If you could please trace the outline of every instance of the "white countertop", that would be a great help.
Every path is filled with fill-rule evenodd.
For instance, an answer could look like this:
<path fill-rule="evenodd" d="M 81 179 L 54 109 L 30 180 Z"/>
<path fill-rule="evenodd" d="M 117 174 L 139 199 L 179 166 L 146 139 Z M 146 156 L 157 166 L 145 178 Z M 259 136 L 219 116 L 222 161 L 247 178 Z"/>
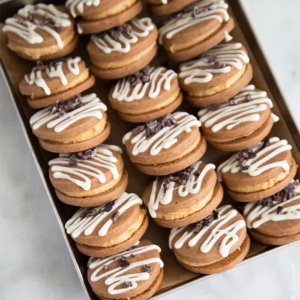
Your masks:
<path fill-rule="evenodd" d="M 0 239 L 0 300 L 41 300 L 58 300 L 62 299 L 83 300 L 85 297 L 63 238 L 20 126 L 15 110 L 4 85 L 3 77 L 0 77 L 0 89 L 1 93 L 0 110 L 0 134 L 2 141 L 0 148 L 0 189 L 1 193 L 0 226 L 1 230 Z M 167 300 L 191 299 L 218 300 L 228 299 L 233 300 L 251 300 L 256 299 L 271 300 L 300 299 L 300 242 L 282 250 L 245 264 L 234 269 L 161 298 Z M 279 0 L 241 0 L 244 5 L 256 33 L 294 118 L 300 129 L 300 15 L 300 0 L 283 1 Z"/>

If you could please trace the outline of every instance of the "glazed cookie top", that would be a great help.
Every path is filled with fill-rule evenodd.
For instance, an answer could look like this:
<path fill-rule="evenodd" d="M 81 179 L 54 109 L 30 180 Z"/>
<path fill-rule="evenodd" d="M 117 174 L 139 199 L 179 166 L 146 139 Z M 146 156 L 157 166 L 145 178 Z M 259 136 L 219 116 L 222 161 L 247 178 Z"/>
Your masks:
<path fill-rule="evenodd" d="M 249 181 L 250 183 L 257 177 L 261 182 L 262 176 L 267 180 L 274 177 L 283 171 L 287 172 L 290 170 L 290 166 L 292 162 L 292 157 L 291 152 L 292 146 L 288 144 L 288 140 L 281 140 L 277 137 L 273 137 L 263 142 L 261 142 L 250 148 L 236 153 L 218 167 L 219 180 L 225 180 L 225 183 L 230 182 L 240 182 L 241 180 L 245 183 Z"/>
<path fill-rule="evenodd" d="M 113 296 L 124 299 L 136 296 L 147 290 L 154 282 L 164 265 L 160 257 L 161 248 L 143 239 L 140 243 L 119 254 L 102 259 L 90 258 L 88 265 L 88 280 L 93 290 L 97 295 L 108 298 L 112 298 Z"/>
<path fill-rule="evenodd" d="M 243 242 L 246 237 L 246 224 L 241 214 L 230 205 L 225 205 L 214 211 L 206 218 L 197 223 L 186 226 L 172 229 L 169 238 L 169 247 L 174 250 L 179 257 L 184 260 L 191 260 L 191 257 L 200 264 L 210 264 L 227 257 L 242 245 Z"/>
<path fill-rule="evenodd" d="M 216 0 L 204 0 L 196 3 L 188 7 L 181 12 L 174 14 L 174 17 L 163 26 L 159 30 L 159 42 L 161 45 L 168 42 L 168 40 L 175 39 L 179 37 L 193 31 L 195 29 L 197 29 L 200 36 L 203 33 L 198 30 L 203 26 L 206 32 L 209 27 L 210 30 L 221 26 L 218 24 L 228 21 L 230 17 L 227 11 L 229 5 L 224 2 L 226 1 Z M 210 25 L 207 27 L 208 23 Z"/>
<path fill-rule="evenodd" d="M 97 147 L 82 152 L 67 154 L 60 154 L 58 158 L 53 159 L 49 161 L 50 170 L 50 179 L 55 188 L 61 189 L 59 187 L 67 184 L 67 188 L 74 190 L 83 190 L 88 191 L 100 185 L 104 185 L 108 183 L 112 180 L 118 180 L 122 175 L 122 171 L 124 163 L 121 155 L 122 151 L 118 146 L 101 144 Z"/>
<path fill-rule="evenodd" d="M 30 95 L 34 94 L 36 98 L 44 97 L 49 96 L 57 92 L 57 91 L 61 85 L 67 87 L 75 82 L 82 76 L 87 77 L 88 69 L 87 69 L 84 61 L 79 57 L 77 56 L 73 58 L 70 57 L 58 59 L 45 64 L 41 61 L 37 61 L 36 66 L 32 68 L 31 72 L 29 74 L 25 74 L 23 79 L 19 84 L 20 92 L 24 95 Z"/>
<path fill-rule="evenodd" d="M 30 119 L 30 124 L 33 130 L 33 133 L 39 137 L 45 139 L 54 140 L 68 136 L 76 136 L 83 132 L 87 131 L 100 121 L 102 121 L 104 129 L 106 121 L 106 112 L 107 108 L 105 104 L 98 98 L 96 94 L 92 93 L 84 96 L 76 96 L 67 100 L 59 102 L 56 104 L 43 109 L 34 114 Z"/>
<path fill-rule="evenodd" d="M 17 14 L 10 18 L 6 19 L 5 24 L 3 27 L 3 32 L 7 32 L 9 39 L 14 41 L 14 43 L 31 47 L 34 45 L 37 47 L 42 47 L 51 46 L 55 43 L 60 50 L 64 47 L 63 39 L 67 37 L 74 29 L 74 25 L 72 20 L 63 7 L 56 7 L 51 4 L 48 5 L 41 3 L 34 5 L 29 4 L 18 10 Z"/>
<path fill-rule="evenodd" d="M 222 139 L 233 139 L 237 136 L 238 137 L 252 133 L 254 129 L 262 125 L 266 121 L 268 117 L 272 115 L 274 121 L 278 121 L 278 117 L 271 113 L 271 109 L 273 106 L 271 99 L 267 98 L 267 92 L 256 89 L 254 85 L 248 85 L 238 94 L 230 100 L 223 103 L 210 106 L 200 110 L 198 113 L 203 130 L 209 134 Z"/>
<path fill-rule="evenodd" d="M 279 192 L 267 198 L 259 200 L 259 201 L 246 204 L 244 208 L 244 214 L 248 229 L 254 229 L 262 233 L 273 236 L 286 236 L 296 234 L 299 232 L 300 220 L 300 185 L 299 181 L 292 181 L 288 186 Z"/>
<path fill-rule="evenodd" d="M 140 40 L 146 37 L 156 28 L 151 19 L 147 17 L 139 19 L 135 18 L 124 24 L 111 30 L 94 35 L 91 36 L 91 42 L 96 46 L 98 50 L 104 54 L 108 54 L 116 52 L 119 53 L 128 53 L 131 49 L 133 44 L 136 44 Z"/>
<path fill-rule="evenodd" d="M 141 125 L 129 132 L 124 136 L 122 142 L 126 145 L 127 151 L 132 161 L 139 163 L 140 162 L 146 164 L 153 164 L 172 159 L 176 156 L 183 153 L 187 149 L 194 145 L 200 137 L 200 133 L 199 128 L 201 124 L 194 116 L 184 112 L 176 112 L 153 121 L 148 122 L 144 125 Z"/>
<path fill-rule="evenodd" d="M 138 218 L 141 211 L 140 207 L 142 204 L 142 200 L 135 194 L 125 192 L 117 199 L 109 203 L 92 208 L 81 208 L 74 214 L 72 218 L 68 220 L 65 226 L 67 233 L 77 242 L 84 244 L 89 240 L 90 241 L 97 236 L 107 240 L 115 239 L 124 232 L 124 228 L 129 228 Z M 90 242 L 86 244 L 92 243 Z"/>
<path fill-rule="evenodd" d="M 198 58 L 180 65 L 179 70 L 179 80 L 183 87 L 191 88 L 195 85 L 208 86 L 212 86 L 217 85 L 221 82 L 226 81 L 227 77 L 238 71 L 241 71 L 250 61 L 245 49 L 241 43 L 223 43 L 214 47 L 210 50 L 203 54 Z"/>
<path fill-rule="evenodd" d="M 217 181 L 217 176 L 214 170 L 216 165 L 210 164 L 206 164 L 201 161 L 198 161 L 185 170 L 163 177 L 157 177 L 145 190 L 143 194 L 143 199 L 147 206 L 151 217 L 156 218 L 157 216 L 157 212 L 170 213 L 177 211 L 188 206 L 192 206 L 194 202 L 195 198 L 200 199 L 212 194 Z"/>

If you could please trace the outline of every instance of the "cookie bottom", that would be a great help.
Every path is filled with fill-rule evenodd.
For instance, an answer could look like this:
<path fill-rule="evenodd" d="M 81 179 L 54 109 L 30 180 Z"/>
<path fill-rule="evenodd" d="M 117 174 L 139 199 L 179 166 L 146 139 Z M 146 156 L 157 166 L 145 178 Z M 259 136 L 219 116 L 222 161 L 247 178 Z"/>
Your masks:
<path fill-rule="evenodd" d="M 95 77 L 91 73 L 87 80 L 76 86 L 65 91 L 42 98 L 31 99 L 30 97 L 27 97 L 27 102 L 30 107 L 34 109 L 38 109 L 43 108 L 56 103 L 57 102 L 65 100 L 70 98 L 78 94 L 83 92 L 93 86 L 95 82 Z"/>
<path fill-rule="evenodd" d="M 189 153 L 182 157 L 174 161 L 153 165 L 145 165 L 136 163 L 134 164 L 139 171 L 148 175 L 155 176 L 161 176 L 171 174 L 186 168 L 194 163 L 199 160 L 204 154 L 206 150 L 207 146 L 205 138 L 202 136 L 199 143 L 196 148 Z"/>
<path fill-rule="evenodd" d="M 180 263 L 180 258 L 175 255 L 180 264 L 186 269 L 190 271 L 195 273 L 206 274 L 211 274 L 220 273 L 228 270 L 232 268 L 243 260 L 247 255 L 249 251 L 250 247 L 250 239 L 248 235 L 247 235 L 241 247 L 227 257 L 219 261 L 209 265 L 202 266 L 196 267 L 185 264 L 181 262 Z"/>
<path fill-rule="evenodd" d="M 172 0 L 166 4 L 156 5 L 152 5 L 150 4 L 148 5 L 150 13 L 154 15 L 160 16 L 163 15 L 167 15 L 178 12 L 182 10 L 187 6 L 193 3 L 199 1 L 197 0 L 184 0 L 186 1 L 178 0 Z"/>
<path fill-rule="evenodd" d="M 154 218 L 153 220 L 159 225 L 163 227 L 170 228 L 182 227 L 199 221 L 203 219 L 209 215 L 221 202 L 223 198 L 223 190 L 222 185 L 218 182 L 216 183 L 212 197 L 206 205 L 198 211 L 197 211 L 190 215 L 186 217 L 180 219 L 174 220 L 166 220 Z"/>
<path fill-rule="evenodd" d="M 39 142 L 42 148 L 50 152 L 55 153 L 66 153 L 83 151 L 97 146 L 106 140 L 109 136 L 111 131 L 111 127 L 109 122 L 106 122 L 106 125 L 103 131 L 98 135 L 90 139 L 75 143 L 61 143 L 48 140 L 39 139 Z"/>
<path fill-rule="evenodd" d="M 214 104 L 225 102 L 227 100 L 233 97 L 243 89 L 251 80 L 253 75 L 253 71 L 252 66 L 249 62 L 246 66 L 246 69 L 243 75 L 232 85 L 228 88 L 222 91 L 210 96 L 202 97 L 195 97 L 187 96 L 187 99 L 190 104 L 197 107 L 203 107 L 208 106 Z"/>
<path fill-rule="evenodd" d="M 164 272 L 162 268 L 160 271 L 160 272 L 154 281 L 147 290 L 138 295 L 134 296 L 132 296 L 129 298 L 118 298 L 118 300 L 146 300 L 152 297 L 156 292 L 159 288 L 163 280 Z M 110 300 L 115 299 L 117 298 L 107 298 L 96 294 L 97 297 L 102 300 Z M 113 295 L 111 296 L 113 297 Z"/>
<path fill-rule="evenodd" d="M 117 254 L 128 249 L 141 239 L 148 227 L 148 217 L 146 213 L 145 216 L 141 225 L 139 229 L 133 233 L 131 237 L 125 241 L 121 243 L 112 246 L 106 247 L 97 247 L 76 243 L 76 246 L 79 251 L 85 255 L 95 257 L 106 257 Z"/>
<path fill-rule="evenodd" d="M 293 158 L 292 164 L 290 168 L 289 174 L 282 180 L 276 183 L 275 185 L 268 189 L 255 192 L 245 193 L 237 192 L 227 189 L 229 196 L 233 199 L 239 202 L 253 202 L 270 196 L 278 192 L 287 186 L 290 182 L 295 176 L 297 171 L 297 165 L 294 159 Z"/>
<path fill-rule="evenodd" d="M 267 234 L 263 234 L 253 229 L 252 228 L 249 232 L 251 236 L 252 237 L 257 241 L 263 244 L 270 245 L 278 246 L 287 244 L 295 242 L 299 240 L 300 240 L 300 231 L 296 234 L 289 236 L 282 236 L 282 237 L 266 235 Z"/>
<path fill-rule="evenodd" d="M 135 123 L 142 123 L 150 121 L 154 119 L 156 119 L 165 115 L 172 112 L 179 107 L 182 102 L 183 98 L 183 96 L 181 92 L 180 92 L 178 96 L 173 102 L 168 105 L 164 107 L 162 107 L 156 110 L 145 113 L 139 114 L 126 114 L 119 112 L 118 113 L 118 114 L 122 120 Z"/>
<path fill-rule="evenodd" d="M 67 195 L 60 191 L 56 189 L 55 188 L 55 192 L 59 200 L 69 205 L 81 207 L 93 207 L 101 205 L 109 202 L 121 196 L 125 191 L 127 187 L 128 183 L 128 174 L 126 170 L 124 168 L 123 173 L 121 178 L 117 183 L 117 184 L 110 189 L 100 194 L 88 197 L 74 197 Z"/>
<path fill-rule="evenodd" d="M 249 148 L 253 146 L 264 139 L 270 132 L 272 128 L 274 122 L 272 116 L 273 115 L 270 115 L 266 122 L 263 125 L 248 136 L 243 137 L 239 139 L 223 143 L 217 143 L 209 141 L 209 138 L 205 136 L 205 133 L 203 133 L 209 143 L 210 144 L 217 149 L 224 151 L 230 151 L 228 152 L 239 151 Z"/>
<path fill-rule="evenodd" d="M 102 32 L 110 29 L 114 27 L 119 26 L 132 19 L 133 18 L 142 11 L 143 6 L 140 0 L 137 0 L 132 6 L 118 14 L 103 19 L 95 20 L 88 20 L 82 19 L 77 21 L 77 30 L 79 34 L 92 34 Z"/>
<path fill-rule="evenodd" d="M 90 64 L 90 69 L 95 76 L 100 78 L 109 80 L 112 79 L 116 79 L 124 77 L 139 71 L 149 64 L 155 56 L 157 52 L 157 46 L 155 45 L 149 52 L 139 59 L 129 64 L 122 67 L 116 68 L 106 69 L 102 69 L 94 65 L 95 64 Z"/>

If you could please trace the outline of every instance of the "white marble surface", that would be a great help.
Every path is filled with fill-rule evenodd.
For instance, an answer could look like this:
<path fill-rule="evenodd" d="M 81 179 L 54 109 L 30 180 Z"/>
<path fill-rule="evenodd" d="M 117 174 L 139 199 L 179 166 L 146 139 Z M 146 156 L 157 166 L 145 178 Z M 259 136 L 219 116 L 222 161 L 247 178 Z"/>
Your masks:
<path fill-rule="evenodd" d="M 43 187 L 20 126 L 13 106 L 8 96 L 2 77 L 0 77 L 0 89 L 1 93 L 0 108 L 0 135 L 2 140 L 0 148 L 0 189 L 1 193 L 0 226 L 0 300 L 13 300 L 18 299 L 27 300 L 46 300 L 85 299 L 83 292 L 53 212 Z M 218 300 L 229 299 L 234 300 L 238 299 L 247 300 L 257 299 L 270 300 L 300 299 L 300 243 L 251 262 L 162 298 L 166 300 L 193 299 Z M 279 0 L 242 0 L 251 21 L 297 124 L 300 129 L 300 33 L 300 0 L 283 1 Z"/>

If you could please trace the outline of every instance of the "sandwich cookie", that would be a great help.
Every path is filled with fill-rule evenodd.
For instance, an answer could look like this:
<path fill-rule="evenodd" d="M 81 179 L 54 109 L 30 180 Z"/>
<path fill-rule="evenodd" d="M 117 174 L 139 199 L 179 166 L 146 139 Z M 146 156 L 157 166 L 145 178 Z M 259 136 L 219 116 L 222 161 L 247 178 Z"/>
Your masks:
<path fill-rule="evenodd" d="M 110 133 L 110 125 L 108 121 L 106 112 L 107 108 L 95 94 L 89 94 L 82 97 L 78 96 L 69 99 L 43 109 L 34 114 L 30 119 L 30 125 L 34 134 L 38 137 L 41 147 L 50 152 L 59 153 L 66 153 L 83 151 L 87 149 L 95 147 L 105 141 Z"/>
<path fill-rule="evenodd" d="M 98 77 L 104 79 L 114 79 L 121 78 L 134 73 L 145 67 L 153 59 L 156 54 L 157 50 L 156 42 L 158 34 L 157 29 L 150 18 L 145 17 L 140 19 L 136 18 L 120 26 L 105 32 L 100 33 L 96 35 L 92 35 L 87 47 L 90 59 L 92 63 L 90 66 L 91 71 Z"/>
<path fill-rule="evenodd" d="M 66 2 L 66 6 L 70 13 L 74 18 L 79 17 L 76 20 L 78 34 L 89 34 L 96 33 L 108 30 L 114 27 L 121 25 L 130 20 L 140 13 L 142 9 L 142 2 L 139 0 L 69 0 Z"/>
<path fill-rule="evenodd" d="M 185 226 L 198 221 L 208 216 L 220 203 L 223 197 L 223 190 L 221 185 L 217 180 L 217 176 L 214 170 L 216 165 L 205 163 L 198 161 L 186 169 L 164 177 L 158 177 L 144 189 L 142 198 L 149 211 L 150 215 L 158 225 L 170 228 Z"/>
<path fill-rule="evenodd" d="M 52 61 L 46 64 L 40 61 L 37 61 L 36 65 L 28 75 L 27 73 L 19 84 L 19 89 L 22 95 L 26 96 L 29 106 L 35 109 L 46 107 L 59 101 L 67 99 L 88 89 L 94 84 L 95 78 L 89 71 L 85 63 L 79 56 L 72 58 L 63 58 Z"/>
<path fill-rule="evenodd" d="M 241 214 L 230 205 L 225 205 L 212 212 L 209 216 L 197 223 L 182 227 L 172 229 L 169 238 L 169 246 L 173 251 L 178 261 L 183 267 L 192 272 L 206 274 L 211 274 L 223 272 L 231 268 L 242 261 L 248 253 L 250 246 L 250 240 L 247 234 L 246 224 Z"/>
<path fill-rule="evenodd" d="M 41 3 L 34 5 L 27 5 L 21 9 L 11 18 L 6 19 L 5 24 L 1 30 L 6 33 L 8 38 L 8 47 L 19 56 L 28 60 L 46 60 L 58 58 L 67 55 L 73 51 L 76 47 L 78 40 L 75 30 L 74 21 L 69 15 L 64 7 L 57 6 L 57 7 L 51 4 L 48 5 Z"/>
<path fill-rule="evenodd" d="M 80 208 L 65 225 L 66 231 L 76 243 L 76 246 L 80 252 L 88 256 L 105 257 L 119 253 L 134 245 L 140 239 L 147 229 L 148 223 L 148 219 L 146 210 L 141 208 L 142 200 L 135 194 L 123 193 L 119 198 L 109 203 L 92 208 Z"/>
<path fill-rule="evenodd" d="M 145 0 L 146 3 L 148 3 L 148 7 L 151 14 L 156 15 L 167 15 L 175 13 L 182 10 L 187 6 L 195 2 L 197 2 L 197 0 Z"/>
<path fill-rule="evenodd" d="M 234 200 L 242 202 L 253 202 L 270 196 L 284 188 L 296 175 L 297 165 L 291 153 L 292 146 L 285 140 L 281 140 L 277 137 L 273 137 L 250 148 L 236 153 L 218 167 L 219 180 L 224 182 L 227 188 L 229 194 Z"/>
<path fill-rule="evenodd" d="M 52 159 L 49 163 L 49 174 L 50 180 L 55 189 L 57 197 L 63 202 L 70 205 L 84 207 L 92 207 L 112 201 L 122 195 L 126 189 L 128 181 L 128 175 L 124 167 L 124 163 L 121 155 L 123 151 L 119 147 L 112 145 L 107 145 L 103 144 L 92 149 L 76 153 L 66 154 L 60 154 L 58 158 Z"/>
<path fill-rule="evenodd" d="M 125 145 L 130 159 L 137 169 L 146 174 L 156 176 L 167 175 L 181 170 L 186 168 L 200 159 L 206 151 L 206 141 L 201 135 L 199 128 L 201 124 L 195 117 L 185 112 L 177 112 L 146 123 L 137 127 L 125 135 L 122 141 Z"/>
<path fill-rule="evenodd" d="M 146 300 L 151 298 L 158 289 L 162 282 L 163 276 L 163 267 L 164 265 L 160 257 L 161 248 L 146 240 L 142 240 L 141 242 L 127 250 L 119 254 L 111 256 L 107 258 L 89 258 L 87 276 L 92 289 L 98 298 L 106 300 L 111 299 L 123 299 Z"/>
<path fill-rule="evenodd" d="M 241 91 L 250 81 L 252 78 L 252 67 L 249 61 L 249 58 L 245 49 L 241 43 L 224 43 L 216 46 L 199 57 L 191 61 L 182 64 L 179 68 L 179 80 L 181 87 L 187 94 L 187 99 L 190 104 L 198 107 L 203 106 L 207 106 L 223 102 L 231 98 Z"/>
<path fill-rule="evenodd" d="M 119 80 L 112 88 L 109 94 L 109 100 L 113 108 L 116 109 L 119 115 L 123 120 L 131 122 L 146 122 L 163 116 L 175 110 L 182 103 L 182 94 L 179 85 L 177 75 L 173 70 L 168 70 L 163 67 L 150 67 L 149 65 L 135 74 Z"/>
<path fill-rule="evenodd" d="M 233 18 L 227 13 L 228 4 L 221 0 L 202 0 L 188 7 L 182 11 L 170 16 L 171 19 L 163 26 L 159 30 L 159 44 L 162 45 L 169 59 L 180 62 L 191 59 L 215 46 L 223 40 L 234 27 L 234 23 Z"/>
<path fill-rule="evenodd" d="M 249 232 L 252 237 L 263 244 L 274 245 L 282 245 L 300 240 L 300 185 L 299 181 L 293 181 L 279 192 L 267 198 L 259 200 L 258 202 L 249 203 L 245 205 L 244 214 Z"/>
<path fill-rule="evenodd" d="M 267 97 L 267 92 L 256 89 L 254 85 L 248 85 L 237 95 L 229 101 L 219 104 L 212 105 L 200 110 L 198 114 L 202 126 L 203 134 L 208 142 L 216 148 L 225 151 L 237 151 L 245 149 L 255 145 L 267 136 L 270 132 L 274 122 L 280 119 L 272 113 L 271 109 L 273 106 L 272 100 Z"/>

